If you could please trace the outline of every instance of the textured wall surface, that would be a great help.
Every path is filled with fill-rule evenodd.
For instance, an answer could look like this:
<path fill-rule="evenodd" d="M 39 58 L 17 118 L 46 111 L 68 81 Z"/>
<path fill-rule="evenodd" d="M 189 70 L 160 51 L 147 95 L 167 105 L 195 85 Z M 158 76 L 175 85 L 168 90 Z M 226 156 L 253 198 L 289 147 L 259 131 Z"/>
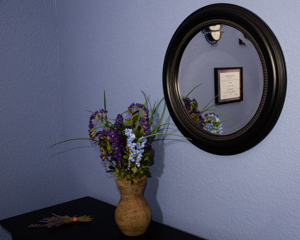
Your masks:
<path fill-rule="evenodd" d="M 170 0 L 136 1 L 132 0 L 88 1 L 76 0 L 44 1 L 0 1 L 1 38 L 0 73 L 1 124 L 0 189 L 0 219 L 12 216 L 67 200 L 88 195 L 116 205 L 120 196 L 113 177 L 105 172 L 97 150 L 89 142 L 79 141 L 69 142 L 47 151 L 48 146 L 58 141 L 75 137 L 87 137 L 89 114 L 86 109 L 94 111 L 103 107 L 103 89 L 107 94 L 107 106 L 110 117 L 114 118 L 133 102 L 143 102 L 143 96 L 139 90 L 144 90 L 153 102 L 163 97 L 162 82 L 162 68 L 166 49 L 173 34 L 179 25 L 189 14 L 206 5 L 219 2 L 215 0 Z M 152 209 L 154 220 L 211 240 L 256 239 L 300 239 L 300 194 L 299 129 L 296 124 L 299 116 L 298 107 L 300 87 L 298 83 L 299 75 L 298 42 L 300 38 L 298 27 L 300 3 L 296 0 L 281 1 L 235 0 L 229 2 L 245 7 L 260 16 L 271 28 L 280 42 L 286 61 L 288 76 L 287 96 L 283 111 L 275 128 L 260 144 L 246 152 L 233 156 L 217 156 L 205 152 L 186 141 L 172 137 L 155 142 L 156 162 L 151 168 L 153 176 L 148 179 L 145 195 Z M 1 229 L 0 239 L 10 239 L 8 234 Z M 167 112 L 164 121 L 172 121 Z M 172 126 L 171 132 L 178 133 L 176 128 Z"/>
<path fill-rule="evenodd" d="M 55 14 L 55 5 L 53 1 L 43 0 L 34 1 L 0 1 L 0 139 L 0 219 L 9 217 L 34 210 L 60 202 L 68 199 L 67 179 L 65 175 L 65 165 L 61 157 L 46 149 L 53 143 L 59 141 L 62 137 L 61 90 L 58 63 L 57 28 Z M 8 234 L 0 229 L 0 240 L 11 239 Z"/>

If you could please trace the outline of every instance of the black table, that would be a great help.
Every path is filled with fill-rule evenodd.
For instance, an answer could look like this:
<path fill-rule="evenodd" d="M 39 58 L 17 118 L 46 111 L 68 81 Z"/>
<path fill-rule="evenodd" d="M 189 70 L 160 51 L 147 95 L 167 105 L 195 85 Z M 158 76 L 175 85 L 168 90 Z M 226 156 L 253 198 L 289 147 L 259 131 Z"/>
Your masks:
<path fill-rule="evenodd" d="M 203 239 L 170 227 L 156 222 L 152 221 L 146 233 L 137 237 L 128 237 L 122 234 L 118 228 L 114 220 L 114 216 L 115 206 L 103 202 L 90 197 L 85 197 L 79 199 L 60 204 L 17 216 L 5 219 L 0 221 L 0 225 L 12 234 L 12 239 L 16 240 L 85 240 L 104 239 L 113 240 L 117 239 L 150 240 L 196 240 Z M 28 228 L 29 225 L 39 223 L 39 221 L 46 217 L 51 217 L 53 213 L 62 216 L 66 215 L 73 216 L 91 215 L 93 219 L 91 222 L 86 223 L 76 222 L 62 225 L 58 227 L 46 228 L 47 227 L 32 228 Z"/>

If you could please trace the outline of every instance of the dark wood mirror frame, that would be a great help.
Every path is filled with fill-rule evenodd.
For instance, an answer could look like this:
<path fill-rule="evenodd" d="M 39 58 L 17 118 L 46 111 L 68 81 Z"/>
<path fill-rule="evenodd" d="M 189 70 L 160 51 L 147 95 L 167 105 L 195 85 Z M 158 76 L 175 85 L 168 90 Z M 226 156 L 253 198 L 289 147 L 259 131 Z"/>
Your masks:
<path fill-rule="evenodd" d="M 284 103 L 287 85 L 285 60 L 280 46 L 274 34 L 264 21 L 255 14 L 242 7 L 230 4 L 213 4 L 202 8 L 196 11 L 186 18 L 178 28 L 174 34 L 169 44 L 165 57 L 163 69 L 163 84 L 164 94 L 169 112 L 174 122 L 183 135 L 191 139 L 191 142 L 198 147 L 210 153 L 222 155 L 231 155 L 243 152 L 253 147 L 263 140 L 270 132 L 275 125 L 281 113 Z M 246 38 L 250 40 L 254 46 L 260 58 L 264 75 L 263 92 L 260 104 L 255 114 L 248 124 L 242 128 L 231 134 L 225 135 L 212 134 L 204 130 L 195 123 L 190 117 L 184 107 L 180 93 L 178 78 L 179 67 L 182 55 L 190 40 L 198 33 L 209 26 L 217 24 L 226 24 L 235 28 L 242 32 Z"/>

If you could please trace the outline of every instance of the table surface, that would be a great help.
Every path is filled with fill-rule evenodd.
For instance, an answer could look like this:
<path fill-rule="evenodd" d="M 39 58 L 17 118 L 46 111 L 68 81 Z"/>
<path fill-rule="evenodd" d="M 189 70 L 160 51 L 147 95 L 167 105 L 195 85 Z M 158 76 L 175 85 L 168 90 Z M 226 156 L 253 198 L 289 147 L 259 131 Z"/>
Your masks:
<path fill-rule="evenodd" d="M 130 237 L 123 235 L 116 225 L 114 218 L 115 206 L 111 205 L 90 197 L 86 197 L 60 204 L 17 216 L 5 219 L 0 221 L 0 225 L 12 234 L 13 240 L 69 240 L 82 240 L 107 239 L 112 240 L 116 239 L 151 240 L 164 240 L 168 239 L 177 240 L 199 240 L 203 239 L 170 227 L 153 221 L 151 221 L 150 225 L 145 234 L 137 237 Z M 29 225 L 39 223 L 39 221 L 46 217 L 51 217 L 53 213 L 62 216 L 66 215 L 73 216 L 91 215 L 93 219 L 91 222 L 86 223 L 76 222 L 62 225 L 58 227 L 46 228 L 47 227 L 32 228 L 28 228 Z"/>

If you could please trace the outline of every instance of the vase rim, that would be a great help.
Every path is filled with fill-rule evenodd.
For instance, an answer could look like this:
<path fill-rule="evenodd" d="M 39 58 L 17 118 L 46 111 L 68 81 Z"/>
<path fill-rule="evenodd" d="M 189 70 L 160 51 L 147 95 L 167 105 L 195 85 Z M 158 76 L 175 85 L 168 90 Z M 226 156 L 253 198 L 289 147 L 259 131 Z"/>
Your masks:
<path fill-rule="evenodd" d="M 143 176 L 139 179 L 137 175 L 135 178 L 137 181 L 137 183 L 135 183 L 131 184 L 131 180 L 127 181 L 127 177 L 124 177 L 122 180 L 116 179 L 116 184 L 119 186 L 129 187 L 132 186 L 138 186 L 146 184 L 147 180 L 147 179 L 146 175 L 141 175 Z"/>

